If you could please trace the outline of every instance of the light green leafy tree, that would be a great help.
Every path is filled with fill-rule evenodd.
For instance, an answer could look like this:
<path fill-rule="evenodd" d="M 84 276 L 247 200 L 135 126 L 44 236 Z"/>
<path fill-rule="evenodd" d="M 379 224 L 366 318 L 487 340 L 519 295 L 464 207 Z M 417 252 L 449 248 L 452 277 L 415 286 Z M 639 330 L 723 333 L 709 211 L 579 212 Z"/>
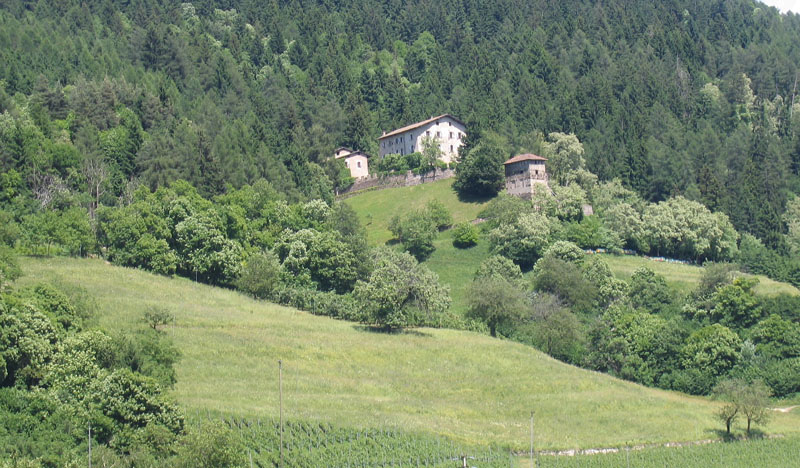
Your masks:
<path fill-rule="evenodd" d="M 453 219 L 452 216 L 443 203 L 437 199 L 432 199 L 425 205 L 425 211 L 434 223 L 436 227 L 440 231 L 450 227 L 453 223 Z"/>
<path fill-rule="evenodd" d="M 550 241 L 552 229 L 550 220 L 543 214 L 534 212 L 521 215 L 513 224 L 503 224 L 489 232 L 489 240 L 492 252 L 509 258 L 521 266 L 531 266 L 543 253 Z"/>
<path fill-rule="evenodd" d="M 750 336 L 755 346 L 757 353 L 768 358 L 781 359 L 786 359 L 800 356 L 800 324 L 784 319 L 777 314 L 773 314 L 760 322 L 750 329 Z"/>
<path fill-rule="evenodd" d="M 372 255 L 373 269 L 367 281 L 358 281 L 354 290 L 354 296 L 364 310 L 367 322 L 389 329 L 399 329 L 420 323 L 425 319 L 429 320 L 445 312 L 450 305 L 451 301 L 448 287 L 439 284 L 438 276 L 407 253 L 399 252 L 386 248 L 374 249 Z"/>
<path fill-rule="evenodd" d="M 625 187 L 619 179 L 599 183 L 590 191 L 593 204 L 593 208 L 596 214 L 604 215 L 607 209 L 620 203 L 625 203 L 634 208 L 637 212 L 641 212 L 644 208 L 646 203 L 639 194 Z"/>
<path fill-rule="evenodd" d="M 237 242 L 227 238 L 216 220 L 208 215 L 200 214 L 186 218 L 175 226 L 175 239 L 177 253 L 180 260 L 179 264 L 184 273 L 214 284 L 230 284 L 238 275 L 242 257 L 242 248 Z"/>
<path fill-rule="evenodd" d="M 673 301 L 673 295 L 663 276 L 646 267 L 640 267 L 635 270 L 631 277 L 629 284 L 629 295 L 632 306 L 636 308 L 641 308 L 653 313 L 662 313 Z"/>
<path fill-rule="evenodd" d="M 786 237 L 787 243 L 795 256 L 800 255 L 800 197 L 794 196 L 786 203 L 786 210 L 783 216 L 783 219 L 787 227 L 787 232 Z"/>
<path fill-rule="evenodd" d="M 271 251 L 265 251 L 251 254 L 247 257 L 241 270 L 239 278 L 236 281 L 236 288 L 256 298 L 261 299 L 269 298 L 274 290 L 279 286 L 281 278 L 282 272 L 280 261 L 278 257 Z"/>
<path fill-rule="evenodd" d="M 604 211 L 603 218 L 605 225 L 622 239 L 626 248 L 647 252 L 649 247 L 645 239 L 645 227 L 640 213 L 632 206 L 625 202 L 620 202 L 609 207 Z"/>
<path fill-rule="evenodd" d="M 597 303 L 596 305 L 598 309 L 606 309 L 611 305 L 627 298 L 630 290 L 628 283 L 615 277 L 607 263 L 600 256 L 591 256 L 585 264 L 583 271 L 583 276 L 589 281 L 595 285 L 597 290 Z"/>
<path fill-rule="evenodd" d="M 467 316 L 484 321 L 489 328 L 492 337 L 497 336 L 498 327 L 510 324 L 522 318 L 527 310 L 527 299 L 523 291 L 514 284 L 499 276 L 489 276 L 491 277 L 477 279 L 470 285 L 467 295 L 468 305 Z"/>
<path fill-rule="evenodd" d="M 15 304 L 9 300 L 2 300 L 0 304 L 0 386 L 29 385 L 35 384 L 43 377 L 46 366 L 52 356 L 57 338 L 56 331 L 47 316 L 36 307 L 28 304 Z"/>
<path fill-rule="evenodd" d="M 583 327 L 576 315 L 558 301 L 558 297 L 545 293 L 538 293 L 531 300 L 531 309 L 527 314 L 530 321 L 520 326 L 522 332 L 530 336 L 531 342 L 534 346 L 547 354 L 563 361 L 578 364 L 583 353 L 584 343 Z"/>
<path fill-rule="evenodd" d="M 582 144 L 574 134 L 568 134 L 557 132 L 548 134 L 546 141 L 542 143 L 543 151 L 543 156 L 547 158 L 547 171 L 550 179 L 559 185 L 563 186 L 577 180 L 579 170 L 585 169 L 584 149 Z"/>
<path fill-rule="evenodd" d="M 769 398 L 771 394 L 769 388 L 761 381 L 748 382 L 741 379 L 728 379 L 719 382 L 714 388 L 713 392 L 716 397 L 726 403 L 717 411 L 717 416 L 726 426 L 726 433 L 730 436 L 732 424 L 741 416 L 747 420 L 746 435 L 750 435 L 752 424 L 767 424 L 770 418 Z"/>
<path fill-rule="evenodd" d="M 429 256 L 435 249 L 434 243 L 438 230 L 435 221 L 426 210 L 417 210 L 404 217 L 395 216 L 390 222 L 389 229 L 402 244 L 405 249 L 419 260 L 423 260 Z"/>
<path fill-rule="evenodd" d="M 423 138 L 421 143 L 422 147 L 422 158 L 420 162 L 420 168 L 427 172 L 435 169 L 437 161 L 442 157 L 442 153 L 439 140 L 433 137 L 427 136 Z"/>
<path fill-rule="evenodd" d="M 738 235 L 726 215 L 722 213 L 712 213 L 702 204 L 677 196 L 666 201 L 650 205 L 646 208 L 642 218 L 645 229 L 645 238 L 652 252 L 661 255 L 667 255 L 699 261 L 706 259 L 715 260 L 726 260 L 736 255 Z"/>
<path fill-rule="evenodd" d="M 335 291 L 343 293 L 351 290 L 358 276 L 357 259 L 350 245 L 342 241 L 340 234 L 336 231 L 319 231 L 312 229 L 304 229 L 294 232 L 286 230 L 276 243 L 274 247 L 274 251 L 282 263 L 283 277 L 287 283 L 301 284 L 309 282 L 313 283 L 318 289 L 325 291 Z"/>
<path fill-rule="evenodd" d="M 554 257 L 567 262 L 580 264 L 584 260 L 585 254 L 583 250 L 574 243 L 567 241 L 557 241 L 548 246 L 544 252 L 543 257 Z"/>
<path fill-rule="evenodd" d="M 468 222 L 460 223 L 455 226 L 453 231 L 453 245 L 458 248 L 466 248 L 471 247 L 477 244 L 479 239 L 479 233 L 477 228 L 472 224 Z"/>
<path fill-rule="evenodd" d="M 555 203 L 554 207 L 555 211 L 553 214 L 561 220 L 572 221 L 579 221 L 583 216 L 583 207 L 587 202 L 586 191 L 574 181 L 564 185 L 553 186 L 553 191 Z"/>
<path fill-rule="evenodd" d="M 493 278 L 499 278 L 508 282 L 517 289 L 524 289 L 524 279 L 520 267 L 511 260 L 501 255 L 492 255 L 481 263 L 474 276 L 474 281 Z"/>

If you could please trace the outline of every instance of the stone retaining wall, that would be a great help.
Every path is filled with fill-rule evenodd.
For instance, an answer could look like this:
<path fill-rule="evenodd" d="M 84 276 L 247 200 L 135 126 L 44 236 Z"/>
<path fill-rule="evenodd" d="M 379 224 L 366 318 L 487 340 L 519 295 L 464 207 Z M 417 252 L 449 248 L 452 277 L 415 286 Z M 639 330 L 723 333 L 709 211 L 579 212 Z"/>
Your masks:
<path fill-rule="evenodd" d="M 353 185 L 337 194 L 338 198 L 346 198 L 359 192 L 366 190 L 379 190 L 389 188 L 404 187 L 408 187 L 443 179 L 451 178 L 456 175 L 453 169 L 436 169 L 423 174 L 416 174 L 411 171 L 401 174 L 387 175 L 379 176 L 381 175 L 372 174 L 367 177 L 358 179 Z"/>

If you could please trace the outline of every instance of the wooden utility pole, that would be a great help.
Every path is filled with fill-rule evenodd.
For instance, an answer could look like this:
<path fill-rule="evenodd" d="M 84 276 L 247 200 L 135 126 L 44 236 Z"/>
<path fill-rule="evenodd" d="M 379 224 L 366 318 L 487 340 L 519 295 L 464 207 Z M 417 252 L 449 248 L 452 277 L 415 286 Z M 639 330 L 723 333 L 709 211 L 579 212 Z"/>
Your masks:
<path fill-rule="evenodd" d="M 279 402 L 280 434 L 280 468 L 283 468 L 283 423 L 282 400 L 282 360 L 278 360 L 279 368 Z"/>
<path fill-rule="evenodd" d="M 530 416 L 530 437 L 531 435 L 530 442 L 530 464 L 532 468 L 535 468 L 534 455 L 534 413 L 535 412 L 531 411 Z"/>

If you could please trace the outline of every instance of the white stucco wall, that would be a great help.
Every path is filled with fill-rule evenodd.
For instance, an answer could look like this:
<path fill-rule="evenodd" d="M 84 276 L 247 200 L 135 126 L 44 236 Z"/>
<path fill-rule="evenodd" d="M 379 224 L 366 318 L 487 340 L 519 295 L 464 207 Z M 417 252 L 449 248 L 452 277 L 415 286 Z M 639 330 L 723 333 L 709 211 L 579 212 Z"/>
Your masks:
<path fill-rule="evenodd" d="M 346 165 L 349 170 L 352 177 L 357 178 L 367 177 L 369 175 L 368 162 L 368 158 L 362 154 L 355 154 L 351 156 L 345 156 L 344 159 Z"/>
<path fill-rule="evenodd" d="M 438 141 L 442 154 L 441 160 L 448 163 L 455 160 L 458 156 L 458 150 L 466 136 L 465 126 L 449 116 L 445 116 L 434 121 L 394 135 L 379 139 L 380 154 L 381 158 L 388 154 L 408 154 L 422 151 L 422 144 L 425 137 L 430 136 Z"/>

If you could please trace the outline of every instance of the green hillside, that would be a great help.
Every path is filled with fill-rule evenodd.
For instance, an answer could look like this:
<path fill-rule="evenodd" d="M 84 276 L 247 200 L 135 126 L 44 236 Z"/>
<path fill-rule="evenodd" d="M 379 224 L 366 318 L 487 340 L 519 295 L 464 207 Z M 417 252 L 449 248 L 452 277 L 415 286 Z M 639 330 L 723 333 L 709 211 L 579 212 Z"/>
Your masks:
<path fill-rule="evenodd" d="M 443 203 L 453 216 L 454 224 L 475 219 L 488 200 L 480 200 L 461 201 L 452 187 L 453 179 L 445 179 L 438 181 L 415 186 L 392 189 L 364 191 L 345 200 L 359 215 L 367 230 L 369 242 L 374 245 L 383 244 L 391 239 L 392 235 L 388 228 L 390 219 L 397 215 L 403 215 L 411 211 L 422 208 L 430 201 L 436 199 Z"/>
<path fill-rule="evenodd" d="M 432 432 L 470 443 L 506 444 L 523 450 L 527 445 L 530 410 L 536 413 L 538 447 L 550 449 L 599 447 L 640 443 L 716 438 L 720 427 L 712 415 L 717 405 L 704 399 L 651 389 L 560 363 L 526 346 L 465 332 L 449 330 L 418 329 L 399 334 L 376 333 L 352 323 L 311 316 L 303 312 L 252 300 L 232 291 L 108 265 L 105 261 L 61 258 L 27 259 L 22 262 L 26 275 L 20 283 L 53 280 L 83 286 L 98 302 L 102 327 L 125 330 L 135 326 L 148 306 L 165 307 L 177 317 L 174 325 L 168 329 L 182 353 L 174 395 L 189 412 L 207 410 L 251 418 L 276 416 L 278 408 L 277 359 L 284 361 L 284 408 L 287 419 L 324 421 L 352 427 L 388 426 L 410 431 Z M 800 432 L 800 413 L 776 414 L 767 432 L 789 434 Z"/>
<path fill-rule="evenodd" d="M 603 259 L 607 262 L 616 276 L 622 279 L 628 279 L 637 268 L 645 266 L 657 272 L 664 277 L 668 284 L 679 291 L 685 293 L 695 288 L 698 284 L 704 271 L 702 267 L 677 263 L 660 262 L 641 257 L 629 256 L 603 255 Z M 797 288 L 787 283 L 779 282 L 762 275 L 754 275 L 760 280 L 755 289 L 756 293 L 770 296 L 784 293 L 794 295 L 800 294 Z"/>
<path fill-rule="evenodd" d="M 451 188 L 452 179 L 412 187 L 396 188 L 365 192 L 349 198 L 345 201 L 356 211 L 366 228 L 369 242 L 374 245 L 382 244 L 391 239 L 392 235 L 388 228 L 389 221 L 394 215 L 406 213 L 413 209 L 420 208 L 431 199 L 439 199 L 450 211 L 456 223 L 474 219 L 487 202 L 462 202 Z M 452 246 L 452 233 L 446 231 L 440 234 L 435 243 L 436 250 L 425 263 L 440 276 L 442 282 L 450 285 L 454 310 L 463 310 L 465 304 L 464 291 L 479 265 L 489 255 L 487 242 L 482 238 L 477 246 L 470 249 L 459 249 Z M 644 257 L 603 255 L 613 273 L 621 279 L 628 279 L 635 269 L 645 266 L 661 274 L 672 288 L 686 294 L 697 286 L 703 271 L 702 267 L 677 263 L 657 262 Z M 789 284 L 775 281 L 763 275 L 756 275 L 760 282 L 756 289 L 757 293 L 767 295 L 786 293 L 794 295 L 800 294 L 797 288 Z"/>

